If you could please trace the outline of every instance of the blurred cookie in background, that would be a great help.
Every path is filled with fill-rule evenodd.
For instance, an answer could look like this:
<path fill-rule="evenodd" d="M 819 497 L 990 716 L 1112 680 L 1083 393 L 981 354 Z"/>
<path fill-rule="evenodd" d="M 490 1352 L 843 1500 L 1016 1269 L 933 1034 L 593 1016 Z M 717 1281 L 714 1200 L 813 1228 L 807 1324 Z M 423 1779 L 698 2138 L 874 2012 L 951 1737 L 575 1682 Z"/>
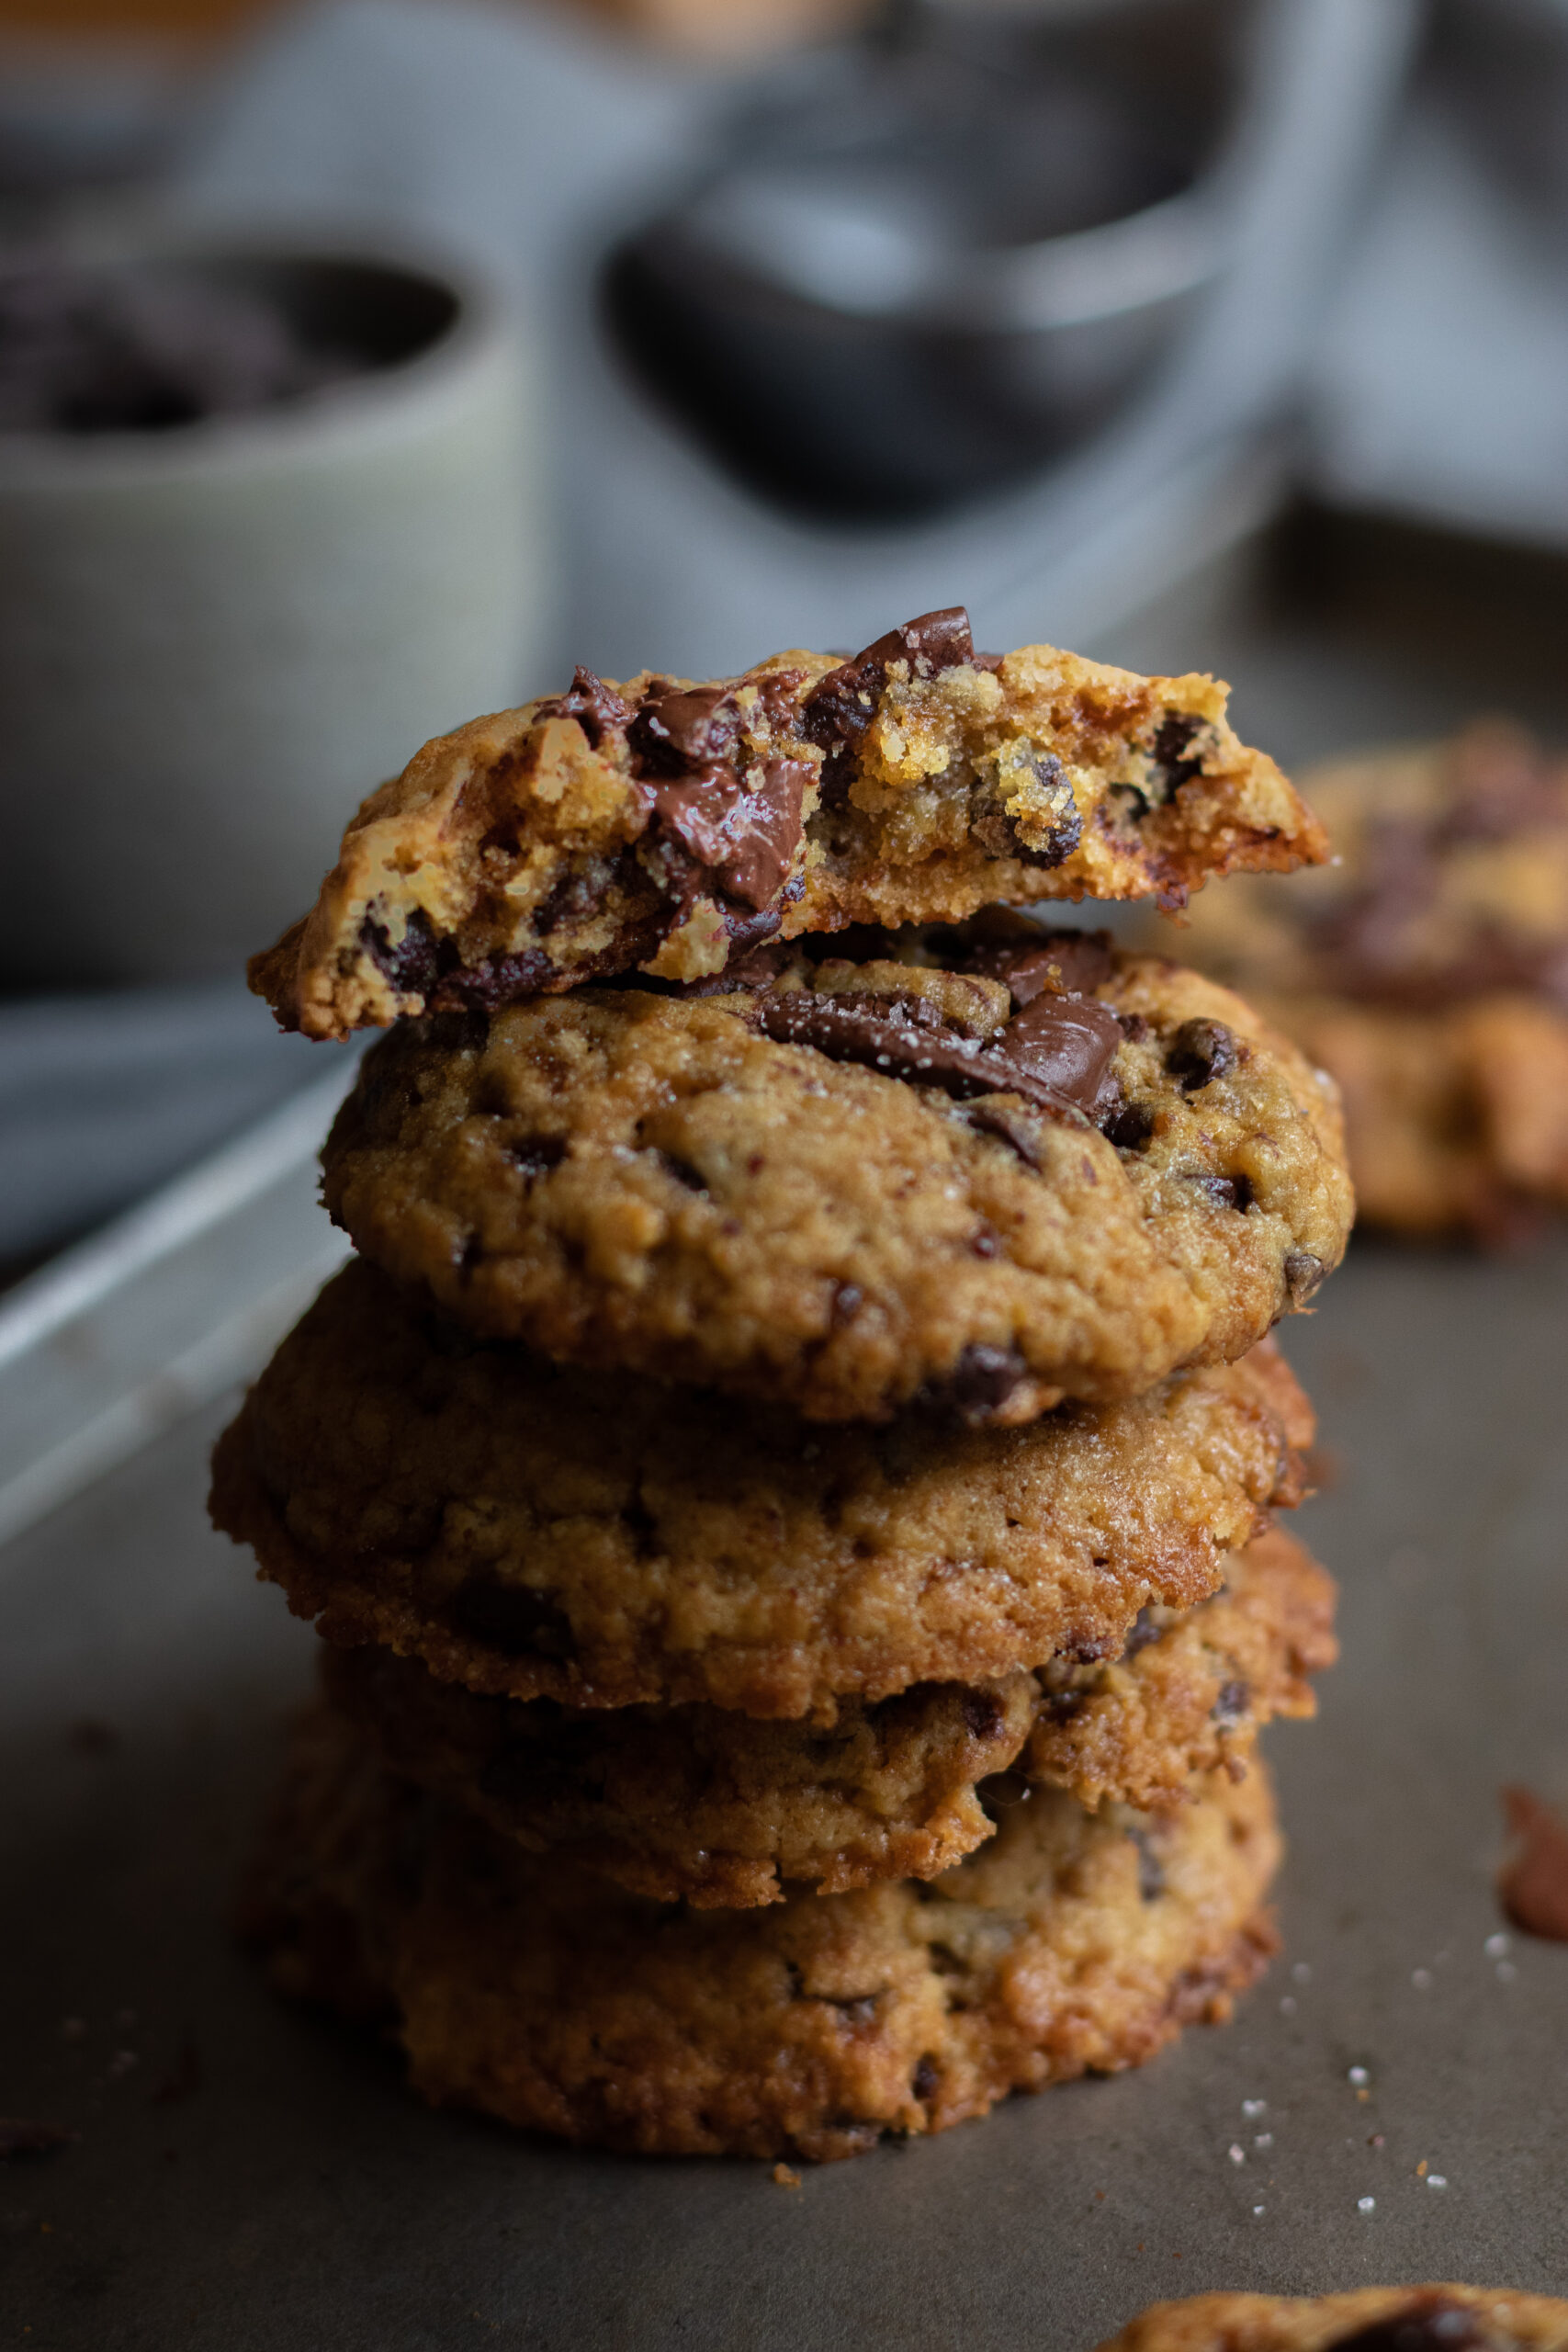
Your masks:
<path fill-rule="evenodd" d="M 1568 1207 L 1568 760 L 1507 720 L 1483 719 L 1439 744 L 1393 749 L 1337 763 L 1313 773 L 1304 785 L 1334 842 L 1335 863 L 1285 885 L 1247 877 L 1194 905 L 1189 929 L 1166 950 L 1238 988 L 1340 1084 L 1361 1222 L 1420 1238 L 1467 1237 L 1495 1248 L 1530 1238 L 1549 1211 Z"/>

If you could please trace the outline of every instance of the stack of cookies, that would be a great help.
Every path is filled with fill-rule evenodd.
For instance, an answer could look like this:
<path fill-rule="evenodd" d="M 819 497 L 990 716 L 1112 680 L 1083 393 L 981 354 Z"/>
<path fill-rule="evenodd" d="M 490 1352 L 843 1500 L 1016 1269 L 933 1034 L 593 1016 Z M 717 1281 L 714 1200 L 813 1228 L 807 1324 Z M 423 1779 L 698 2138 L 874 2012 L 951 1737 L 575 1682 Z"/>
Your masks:
<path fill-rule="evenodd" d="M 313 911 L 252 969 L 282 1022 L 321 1038 L 384 1027 L 324 1150 L 326 1201 L 359 1251 L 284 1343 L 217 1449 L 213 1512 L 325 1637 L 323 1701 L 302 1728 L 247 1905 L 279 1985 L 391 2027 L 421 2092 L 582 2142 L 633 2150 L 833 2157 L 979 2113 L 1010 2090 L 1138 2062 L 1253 1978 L 1273 1946 L 1263 1905 L 1280 1848 L 1258 1726 L 1311 1709 L 1307 1675 L 1333 1657 L 1331 1583 L 1271 1514 L 1300 1500 L 1311 1410 L 1268 1335 L 1340 1258 L 1352 1207 L 1332 1088 L 1237 999 L 1205 978 L 1018 911 L 1040 899 L 1184 894 L 1225 871 L 1320 860 L 1322 831 L 1269 760 L 1237 742 L 1211 679 L 1142 679 L 1042 648 L 982 656 L 958 610 L 924 616 L 849 661 L 790 652 L 725 682 L 597 680 L 443 738 L 359 811 Z"/>

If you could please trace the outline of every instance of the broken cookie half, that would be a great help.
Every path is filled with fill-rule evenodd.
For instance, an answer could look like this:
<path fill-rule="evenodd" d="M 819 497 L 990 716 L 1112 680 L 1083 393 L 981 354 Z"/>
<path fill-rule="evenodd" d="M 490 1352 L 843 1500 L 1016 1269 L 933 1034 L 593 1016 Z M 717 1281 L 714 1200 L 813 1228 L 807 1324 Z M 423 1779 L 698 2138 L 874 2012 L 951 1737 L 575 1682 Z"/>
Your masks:
<path fill-rule="evenodd" d="M 620 685 L 579 670 L 569 692 L 474 722 L 429 744 L 355 816 L 312 911 L 251 965 L 251 981 L 286 1028 L 327 1039 L 428 1011 L 484 1007 L 636 969 L 678 983 L 709 978 L 765 940 L 846 927 L 961 920 L 990 901 L 1159 897 L 1168 906 L 1234 868 L 1287 870 L 1325 859 L 1324 831 L 1270 759 L 1243 745 L 1225 720 L 1226 688 L 1206 675 L 1147 679 L 1038 645 L 1001 656 L 976 653 L 965 611 L 927 613 L 847 660 L 805 652 L 781 653 L 735 679 L 698 684 L 647 673 Z"/>

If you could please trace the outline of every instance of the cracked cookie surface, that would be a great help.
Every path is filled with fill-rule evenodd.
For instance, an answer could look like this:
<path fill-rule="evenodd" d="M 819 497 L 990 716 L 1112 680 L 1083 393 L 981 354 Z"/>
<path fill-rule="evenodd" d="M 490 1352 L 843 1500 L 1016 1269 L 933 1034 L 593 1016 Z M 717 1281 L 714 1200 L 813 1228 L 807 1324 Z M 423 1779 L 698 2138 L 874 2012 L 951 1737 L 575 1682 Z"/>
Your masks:
<path fill-rule="evenodd" d="M 597 1871 L 640 1895 L 718 1907 L 780 1902 L 793 1883 L 827 1894 L 895 1877 L 933 1878 L 989 1838 L 1010 1808 L 1033 1800 L 1033 1782 L 1062 1788 L 1080 1803 L 1168 1807 L 1220 1765 L 1238 1775 L 1248 1767 L 1258 1730 L 1273 1717 L 1313 1712 L 1308 1676 L 1333 1663 L 1333 1583 L 1299 1544 L 1274 1530 L 1227 1558 L 1225 1588 L 1190 1611 L 1145 1611 L 1117 1661 L 1062 1661 L 986 1684 L 922 1683 L 882 1702 L 842 1702 L 832 1723 L 765 1723 L 709 1705 L 586 1712 L 479 1695 L 436 1680 L 421 1664 L 374 1645 L 325 1652 L 322 1685 L 333 1705 L 369 1732 L 393 1770 L 475 1813 L 533 1852 Z"/>
<path fill-rule="evenodd" d="M 438 738 L 360 808 L 312 911 L 250 967 L 282 1025 L 324 1039 L 429 1011 L 495 1004 L 637 967 L 683 981 L 712 974 L 761 940 L 867 923 L 957 920 L 993 901 L 1161 895 L 1174 904 L 1211 876 L 1250 866 L 1286 870 L 1325 854 L 1321 828 L 1271 761 L 1241 744 L 1224 718 L 1226 690 L 1206 676 L 1146 679 L 1037 645 L 998 657 L 975 654 L 966 615 L 960 608 L 921 616 L 852 658 L 784 652 L 735 679 L 698 683 L 645 673 L 621 685 L 579 672 L 571 688 Z"/>
<path fill-rule="evenodd" d="M 477 1346 L 362 1261 L 334 1277 L 265 1369 L 214 1454 L 213 1516 L 332 1641 L 381 1643 L 480 1691 L 594 1707 L 704 1701 L 772 1718 L 827 1713 L 840 1695 L 884 1698 L 919 1680 L 992 1681 L 1069 1649 L 1098 1658 L 1116 1654 L 1142 1608 L 1194 1604 L 1222 1583 L 1225 1552 L 1249 1541 L 1268 1508 L 1298 1499 L 1314 1422 L 1303 1395 L 1271 1344 L 1234 1365 L 1179 1376 L 1116 1407 L 1066 1408 L 1016 1429 L 969 1429 L 913 1415 L 889 1425 L 806 1428 L 788 1413 L 637 1379 L 560 1371 L 513 1346 Z"/>
<path fill-rule="evenodd" d="M 1336 763 L 1307 780 L 1339 854 L 1334 865 L 1283 888 L 1246 878 L 1196 906 L 1179 953 L 1243 993 L 1340 1084 L 1351 1167 L 1363 1221 L 1421 1236 L 1464 1235 L 1502 1243 L 1528 1235 L 1548 1211 L 1568 1209 L 1568 761 L 1549 754 L 1519 728 L 1488 721 L 1444 742 Z"/>
<path fill-rule="evenodd" d="M 1533 2294 L 1444 2284 L 1364 2289 L 1312 2299 L 1220 2292 L 1154 2305 L 1100 2347 L 1099 2352 L 1563 2352 L 1568 2346 L 1568 2302 Z"/>
<path fill-rule="evenodd" d="M 1341 1256 L 1352 1213 L 1334 1089 L 1237 999 L 1179 966 L 1115 955 L 1094 933 L 1052 933 L 996 912 L 959 930 L 860 937 L 853 956 L 766 950 L 749 987 L 702 997 L 593 989 L 398 1029 L 369 1055 L 324 1150 L 325 1200 L 358 1249 L 479 1333 L 517 1339 L 554 1358 L 717 1386 L 790 1405 L 814 1420 L 873 1419 L 936 1395 L 971 1419 L 1024 1420 L 1065 1396 L 1101 1399 L 1134 1395 L 1179 1365 L 1234 1359 L 1312 1294 Z"/>
<path fill-rule="evenodd" d="M 584 2143 L 641 2154 L 728 2154 L 828 2160 L 867 2150 L 885 2133 L 924 2134 L 983 2113 L 1008 2092 L 1142 2063 L 1193 2020 L 1222 2018 L 1274 1949 L 1260 1907 L 1280 1854 L 1271 1789 L 1261 1766 L 1237 1784 L 1219 1773 L 1191 1804 L 1164 1816 L 1109 1806 L 1094 1815 L 1054 1792 L 1010 1814 L 991 1843 L 944 1875 L 735 1912 L 657 1905 L 622 1892 L 596 1875 L 534 1859 L 471 1816 L 395 1781 L 352 1730 L 324 1713 L 303 1730 L 250 1893 L 246 1923 L 279 1988 L 390 2026 L 423 2096 Z"/>

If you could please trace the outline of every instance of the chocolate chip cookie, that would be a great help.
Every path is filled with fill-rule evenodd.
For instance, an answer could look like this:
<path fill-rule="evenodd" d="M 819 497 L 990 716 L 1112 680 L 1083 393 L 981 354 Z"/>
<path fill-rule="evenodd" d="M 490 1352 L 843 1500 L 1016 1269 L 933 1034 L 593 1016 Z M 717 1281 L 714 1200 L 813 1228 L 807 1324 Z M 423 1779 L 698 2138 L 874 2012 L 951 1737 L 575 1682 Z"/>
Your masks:
<path fill-rule="evenodd" d="M 406 2051 L 412 2086 L 433 2103 L 466 2106 L 576 2142 L 632 2152 L 834 2159 L 867 2149 L 885 2133 L 923 2134 L 982 2113 L 1010 2091 L 1142 2063 L 1192 2020 L 1223 2017 L 1274 1947 L 1260 1908 L 1280 1852 L 1271 1790 L 1261 1767 L 1237 1783 L 1217 1773 L 1194 1802 L 1165 1816 L 1108 1805 L 1093 1815 L 1055 1792 L 1008 1814 L 995 1839 L 945 1875 L 735 1912 L 659 1905 L 617 1890 L 601 1876 L 525 1855 L 514 1841 L 388 1774 L 349 1728 L 324 1713 L 303 1734 L 247 1905 L 247 1923 L 280 1988 L 389 2025 Z"/>
<path fill-rule="evenodd" d="M 1284 888 L 1243 879 L 1197 906 L 1182 948 L 1198 966 L 1243 991 L 1340 1083 L 1360 1216 L 1368 1222 L 1418 1235 L 1469 1234 L 1483 1241 L 1509 1241 L 1568 1202 L 1568 761 L 1549 755 L 1519 729 L 1491 721 L 1439 744 L 1345 762 L 1308 780 L 1340 855 L 1334 865 Z"/>
<path fill-rule="evenodd" d="M 812 1419 L 877 1419 L 923 1398 L 974 1420 L 1024 1421 L 1064 1397 L 1131 1396 L 1179 1365 L 1234 1359 L 1312 1295 L 1341 1255 L 1352 1214 L 1334 1089 L 1235 997 L 1178 966 L 1115 955 L 1096 934 L 1051 933 L 996 914 L 958 930 L 863 939 L 859 956 L 769 954 L 748 985 L 706 997 L 589 988 L 476 1015 L 403 1024 L 370 1053 L 324 1151 L 326 1203 L 360 1250 L 482 1335 L 515 1338 L 557 1359 L 707 1385 L 787 1404 Z"/>
<path fill-rule="evenodd" d="M 1366 2289 L 1306 2300 L 1220 2292 L 1155 2305 L 1100 2348 L 1100 2352 L 1563 2352 L 1568 2346 L 1568 2302 L 1532 2294 L 1442 2284 Z"/>
<path fill-rule="evenodd" d="M 881 1699 L 920 1680 L 992 1681 L 1066 1651 L 1091 1659 L 1116 1655 L 1141 1609 L 1201 1601 L 1223 1581 L 1224 1554 L 1252 1537 L 1264 1510 L 1299 1498 L 1311 1411 L 1280 1356 L 1265 1346 L 1234 1366 L 1181 1375 L 1114 1408 L 1069 1408 L 1017 1429 L 975 1429 L 918 1413 L 886 1426 L 805 1427 L 785 1412 L 640 1380 L 558 1370 L 513 1346 L 479 1346 L 366 1263 L 355 1261 L 333 1278 L 265 1371 L 214 1455 L 213 1516 L 334 1642 L 379 1642 L 480 1691 L 586 1707 L 703 1701 L 770 1718 L 831 1713 L 838 1695 Z"/>
<path fill-rule="evenodd" d="M 1060 1661 L 985 1684 L 922 1683 L 881 1702 L 842 1702 L 833 1722 L 762 1722 L 708 1705 L 589 1712 L 482 1696 L 436 1679 L 420 1664 L 373 1645 L 325 1652 L 324 1688 L 333 1706 L 368 1731 L 393 1769 L 475 1813 L 532 1851 L 601 1871 L 637 1894 L 713 1907 L 780 1902 L 792 1882 L 828 1894 L 896 1877 L 933 1878 L 987 1839 L 1006 1813 L 1049 1782 L 1091 1807 L 1107 1801 L 1168 1807 L 1222 1763 L 1237 1774 L 1247 1770 L 1258 1729 L 1274 1715 L 1312 1713 L 1308 1675 L 1333 1662 L 1333 1583 L 1297 1542 L 1272 1531 L 1227 1558 L 1225 1589 L 1190 1611 L 1145 1611 L 1118 1661 Z"/>
<path fill-rule="evenodd" d="M 1000 657 L 975 653 L 966 614 L 956 608 L 922 615 L 852 657 L 785 652 L 735 678 L 700 684 L 646 673 L 620 685 L 579 670 L 570 691 L 473 723 L 431 743 L 359 809 L 311 913 L 252 965 L 252 983 L 286 1027 L 324 1039 L 429 1010 L 483 1007 L 636 968 L 685 982 L 716 973 L 760 941 L 845 926 L 961 919 L 989 901 L 1160 895 L 1177 904 L 1210 876 L 1249 866 L 1287 870 L 1326 854 L 1322 830 L 1270 760 L 1241 744 L 1225 719 L 1226 689 L 1206 676 L 1145 679 L 1037 645 Z"/>

